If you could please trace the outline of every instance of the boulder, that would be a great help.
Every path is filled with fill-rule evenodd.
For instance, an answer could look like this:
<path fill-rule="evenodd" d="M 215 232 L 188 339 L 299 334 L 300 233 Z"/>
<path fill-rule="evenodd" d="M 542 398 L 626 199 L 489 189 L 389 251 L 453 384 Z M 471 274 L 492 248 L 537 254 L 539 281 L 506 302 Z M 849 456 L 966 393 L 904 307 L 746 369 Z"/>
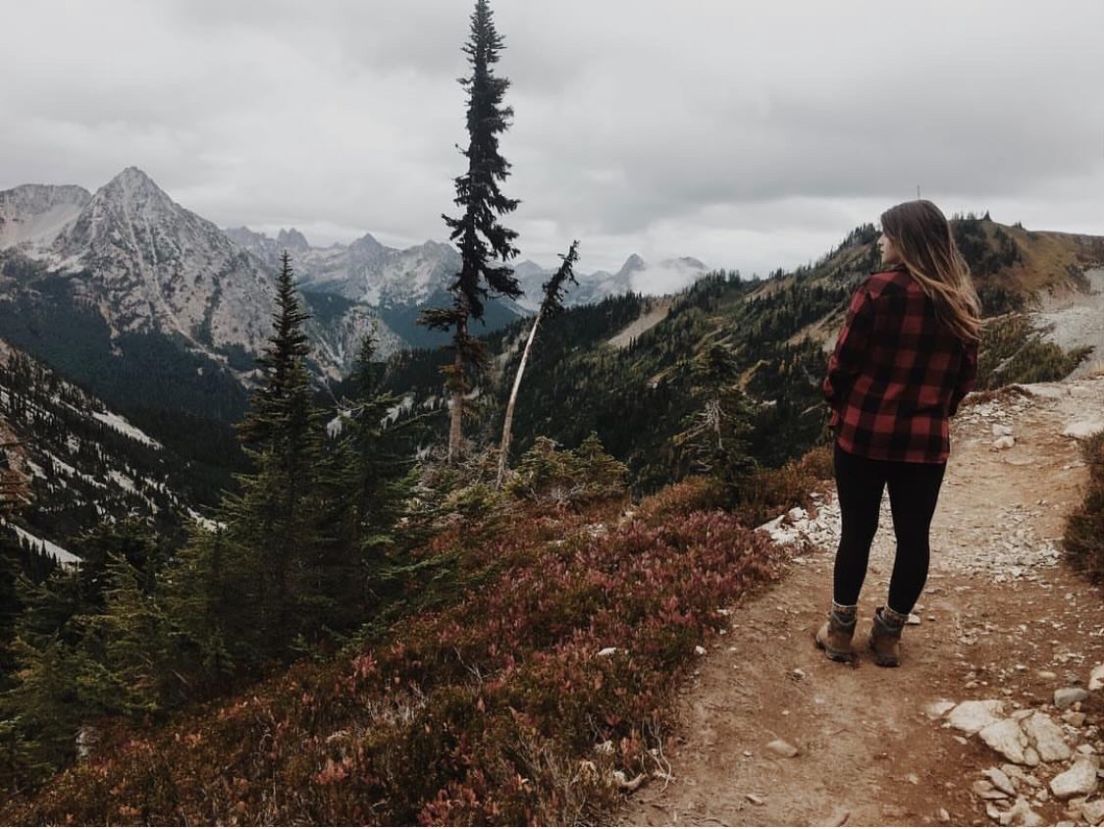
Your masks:
<path fill-rule="evenodd" d="M 1075 762 L 1068 770 L 1054 777 L 1049 784 L 1051 792 L 1058 798 L 1065 799 L 1080 795 L 1090 795 L 1095 791 L 1098 783 L 1097 777 L 1098 763 L 1095 757 L 1083 757 Z"/>

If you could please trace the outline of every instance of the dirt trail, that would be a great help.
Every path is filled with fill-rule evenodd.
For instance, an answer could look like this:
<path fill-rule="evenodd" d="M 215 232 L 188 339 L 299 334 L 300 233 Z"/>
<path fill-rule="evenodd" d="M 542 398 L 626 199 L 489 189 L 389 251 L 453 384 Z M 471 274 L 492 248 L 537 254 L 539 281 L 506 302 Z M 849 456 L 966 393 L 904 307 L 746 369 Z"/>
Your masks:
<path fill-rule="evenodd" d="M 787 519 L 775 531 L 799 536 L 790 570 L 781 580 L 731 609 L 732 627 L 714 643 L 684 693 L 678 734 L 667 752 L 673 780 L 654 779 L 632 797 L 620 819 L 625 824 L 784 825 L 995 825 L 1020 797 L 1031 821 L 1088 823 L 1104 794 L 1102 779 L 1083 814 L 1080 800 L 1058 801 L 1046 787 L 1080 755 L 1104 755 L 1104 690 L 1061 712 L 1054 707 L 1054 690 L 1088 683 L 1091 669 L 1104 662 L 1104 610 L 1100 592 L 1068 570 L 1058 551 L 1065 514 L 1081 501 L 1087 476 L 1076 440 L 1063 432 L 1090 429 L 1104 414 L 1104 376 L 1065 383 L 1028 386 L 1031 396 L 1012 395 L 964 409 L 954 426 L 954 448 L 933 530 L 933 569 L 917 610 L 921 624 L 907 626 L 902 643 L 903 667 L 884 670 L 862 655 L 874 606 L 884 601 L 893 557 L 891 521 L 885 508 L 860 604 L 860 621 L 855 640 L 861 658 L 855 667 L 829 662 L 811 643 L 828 603 L 839 514 L 828 497 L 816 516 Z M 950 727 L 933 703 L 1004 699 L 1005 714 L 1033 709 L 1052 717 L 1073 755 L 1068 761 L 1014 765 L 976 737 Z M 1007 797 L 981 781 L 984 770 L 1003 766 L 1017 793 Z M 792 744 L 800 753 L 784 758 L 766 747 L 777 738 Z M 1016 443 L 1006 450 L 993 447 L 1000 431 L 1011 431 Z M 1024 818 L 1006 817 L 1014 826 Z"/>

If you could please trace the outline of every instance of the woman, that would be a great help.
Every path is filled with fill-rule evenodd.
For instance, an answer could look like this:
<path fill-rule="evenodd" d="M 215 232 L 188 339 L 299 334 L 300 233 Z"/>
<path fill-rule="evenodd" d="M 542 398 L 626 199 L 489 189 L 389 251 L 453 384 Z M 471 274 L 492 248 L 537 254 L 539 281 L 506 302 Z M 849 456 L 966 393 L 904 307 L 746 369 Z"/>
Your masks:
<path fill-rule="evenodd" d="M 919 200 L 896 205 L 881 216 L 883 270 L 872 273 L 854 294 L 822 387 L 832 411 L 830 425 L 835 431 L 834 466 L 843 527 L 834 569 L 833 600 L 827 621 L 815 634 L 816 643 L 832 660 L 849 661 L 859 598 L 878 521 L 883 490 L 888 484 L 897 548 L 887 602 L 875 611 L 869 644 L 877 665 L 899 666 L 901 631 L 926 581 L 929 562 L 929 531 L 949 453 L 949 420 L 975 382 L 980 321 L 978 298 L 945 216 L 931 201 Z"/>

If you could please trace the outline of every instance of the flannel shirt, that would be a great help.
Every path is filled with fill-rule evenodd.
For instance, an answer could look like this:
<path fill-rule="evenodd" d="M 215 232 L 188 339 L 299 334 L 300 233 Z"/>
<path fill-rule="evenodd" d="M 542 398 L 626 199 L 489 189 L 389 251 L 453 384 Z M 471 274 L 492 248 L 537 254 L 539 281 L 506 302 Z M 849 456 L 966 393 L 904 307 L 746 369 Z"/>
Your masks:
<path fill-rule="evenodd" d="M 937 319 L 934 304 L 901 265 L 890 270 L 873 272 L 854 293 L 821 389 L 833 412 L 829 426 L 835 430 L 837 443 L 846 452 L 873 459 L 926 463 L 945 463 L 950 451 L 949 422 L 965 395 L 975 386 L 977 367 L 977 344 L 962 341 Z"/>

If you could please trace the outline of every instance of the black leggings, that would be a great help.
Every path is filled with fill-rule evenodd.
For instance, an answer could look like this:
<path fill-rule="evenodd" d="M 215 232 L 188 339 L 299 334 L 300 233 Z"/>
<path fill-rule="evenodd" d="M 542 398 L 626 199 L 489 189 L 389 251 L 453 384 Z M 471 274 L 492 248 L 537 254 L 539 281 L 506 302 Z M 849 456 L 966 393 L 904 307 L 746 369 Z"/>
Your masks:
<path fill-rule="evenodd" d="M 897 549 L 889 590 L 888 607 L 904 615 L 911 611 L 925 584 L 929 563 L 929 531 L 944 473 L 946 464 L 874 460 L 847 453 L 836 444 L 834 453 L 835 475 L 842 518 L 842 531 L 834 568 L 834 599 L 838 604 L 856 605 L 867 570 L 869 553 L 878 525 L 883 489 L 888 484 Z"/>

